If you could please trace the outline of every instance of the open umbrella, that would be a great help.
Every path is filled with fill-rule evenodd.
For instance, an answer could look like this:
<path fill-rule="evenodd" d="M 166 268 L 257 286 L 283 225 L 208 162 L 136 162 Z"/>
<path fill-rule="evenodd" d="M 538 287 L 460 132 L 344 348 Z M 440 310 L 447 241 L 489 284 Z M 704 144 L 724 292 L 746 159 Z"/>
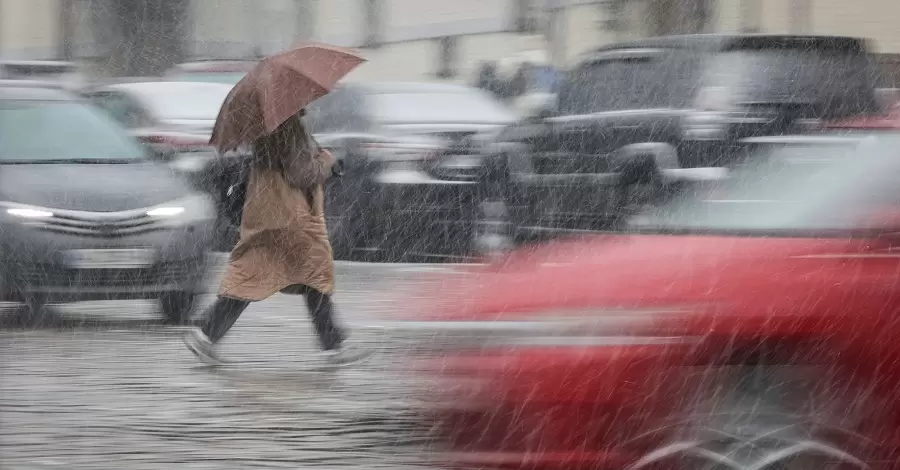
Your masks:
<path fill-rule="evenodd" d="M 318 98 L 328 93 L 341 78 L 365 61 L 358 53 L 349 49 L 323 44 L 309 43 L 263 59 L 232 89 L 221 108 L 214 127 L 210 142 L 221 154 L 262 136 L 271 133 L 289 118 Z"/>

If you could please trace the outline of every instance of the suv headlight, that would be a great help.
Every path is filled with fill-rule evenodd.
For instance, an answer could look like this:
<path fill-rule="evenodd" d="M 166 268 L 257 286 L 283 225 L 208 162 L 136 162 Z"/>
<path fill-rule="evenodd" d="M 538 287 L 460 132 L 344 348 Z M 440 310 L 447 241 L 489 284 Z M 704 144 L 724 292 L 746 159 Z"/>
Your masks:
<path fill-rule="evenodd" d="M 175 225 L 181 225 L 194 222 L 213 220 L 216 218 L 216 212 L 212 201 L 210 197 L 205 195 L 197 194 L 155 206 L 146 211 L 147 216 L 154 218 L 163 223 Z"/>

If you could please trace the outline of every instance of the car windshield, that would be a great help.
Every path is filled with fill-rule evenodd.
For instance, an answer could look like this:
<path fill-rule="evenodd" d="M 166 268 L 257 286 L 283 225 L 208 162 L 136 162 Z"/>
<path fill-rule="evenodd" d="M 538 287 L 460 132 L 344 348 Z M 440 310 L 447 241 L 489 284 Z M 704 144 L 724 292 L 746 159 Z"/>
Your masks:
<path fill-rule="evenodd" d="M 486 93 L 475 89 L 458 91 L 423 91 L 372 93 L 371 98 L 372 118 L 377 121 L 391 123 L 477 123 L 481 122 L 498 123 L 509 123 L 515 120 L 512 113 Z"/>
<path fill-rule="evenodd" d="M 233 85 L 237 84 L 246 74 L 242 72 L 227 73 L 219 72 L 210 72 L 208 73 L 198 72 L 192 73 L 185 73 L 174 75 L 171 78 L 175 80 L 182 81 L 229 84 Z"/>
<path fill-rule="evenodd" d="M 135 141 L 116 123 L 103 112 L 91 106 L 75 101 L 0 100 L 0 163 L 56 161 L 60 160 L 83 161 L 126 160 L 141 161 L 145 156 L 143 148 Z"/>
<path fill-rule="evenodd" d="M 868 135 L 857 141 L 807 144 L 765 144 L 752 153 L 747 164 L 733 172 L 727 180 L 709 187 L 686 192 L 670 202 L 637 218 L 629 225 L 636 230 L 670 232 L 688 231 L 737 232 L 810 232 L 864 228 L 865 218 L 883 213 L 893 213 L 900 210 L 900 145 L 900 134 L 891 133 L 883 135 Z"/>
<path fill-rule="evenodd" d="M 226 86 L 196 83 L 198 84 L 177 84 L 180 86 L 163 86 L 145 89 L 140 91 L 140 95 L 156 116 L 166 120 L 214 120 L 218 113 L 231 88 Z"/>
<path fill-rule="evenodd" d="M 709 81 L 741 89 L 742 101 L 764 103 L 814 103 L 826 106 L 829 112 L 860 113 L 874 111 L 877 104 L 875 98 L 875 72 L 866 56 L 825 50 L 781 49 L 764 49 L 760 50 L 738 50 L 720 54 L 710 72 Z"/>

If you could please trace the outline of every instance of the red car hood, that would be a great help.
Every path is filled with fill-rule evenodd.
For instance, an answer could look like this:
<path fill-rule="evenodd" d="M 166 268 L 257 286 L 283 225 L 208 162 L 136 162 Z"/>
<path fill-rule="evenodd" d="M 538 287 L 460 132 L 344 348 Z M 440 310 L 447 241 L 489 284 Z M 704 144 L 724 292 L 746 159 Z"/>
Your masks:
<path fill-rule="evenodd" d="M 577 311 L 581 309 L 639 309 L 700 308 L 706 306 L 726 306 L 733 312 L 765 311 L 771 302 L 778 302 L 783 308 L 785 299 L 793 299 L 793 303 L 809 302 L 807 291 L 819 296 L 842 291 L 828 288 L 839 282 L 833 275 L 846 259 L 830 255 L 858 251 L 863 242 L 843 239 L 726 237 L 722 236 L 623 235 L 598 237 L 584 241 L 559 242 L 515 253 L 501 263 L 478 269 L 465 278 L 444 279 L 437 283 L 428 304 L 416 309 L 418 318 L 426 317 L 445 320 L 495 320 L 525 317 L 559 311 Z"/>

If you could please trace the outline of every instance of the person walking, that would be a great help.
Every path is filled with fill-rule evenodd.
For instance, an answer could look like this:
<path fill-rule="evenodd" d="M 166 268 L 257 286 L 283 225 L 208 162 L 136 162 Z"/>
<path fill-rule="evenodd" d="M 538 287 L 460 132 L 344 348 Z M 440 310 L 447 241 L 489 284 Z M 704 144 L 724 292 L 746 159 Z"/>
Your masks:
<path fill-rule="evenodd" d="M 348 346 L 346 332 L 336 324 L 331 297 L 334 289 L 333 255 L 326 228 L 324 210 L 324 184 L 334 173 L 335 158 L 316 144 L 303 121 L 306 105 L 327 93 L 341 77 L 364 60 L 351 51 L 333 46 L 313 44 L 284 52 L 263 60 L 235 86 L 222 106 L 210 142 L 223 154 L 245 143 L 250 143 L 249 175 L 244 182 L 239 241 L 233 249 L 215 302 L 205 313 L 201 326 L 188 332 L 183 339 L 188 348 L 205 363 L 220 364 L 216 347 L 250 303 L 264 300 L 276 293 L 304 295 L 320 345 L 329 361 L 338 365 L 366 358 L 368 351 Z"/>
<path fill-rule="evenodd" d="M 240 240 L 231 252 L 229 264 L 220 286 L 218 298 L 205 313 L 202 326 L 189 332 L 186 341 L 187 347 L 206 363 L 220 363 L 214 347 L 226 334 L 250 303 L 263 300 L 278 292 L 304 295 L 319 342 L 328 359 L 335 363 L 353 362 L 367 355 L 366 350 L 346 346 L 347 333 L 335 323 L 331 294 L 334 288 L 334 275 L 332 253 L 324 218 L 324 184 L 332 175 L 335 162 L 330 152 L 319 149 L 303 124 L 303 111 L 285 122 L 273 133 L 256 139 L 252 144 L 252 159 L 245 203 L 241 220 Z"/>

